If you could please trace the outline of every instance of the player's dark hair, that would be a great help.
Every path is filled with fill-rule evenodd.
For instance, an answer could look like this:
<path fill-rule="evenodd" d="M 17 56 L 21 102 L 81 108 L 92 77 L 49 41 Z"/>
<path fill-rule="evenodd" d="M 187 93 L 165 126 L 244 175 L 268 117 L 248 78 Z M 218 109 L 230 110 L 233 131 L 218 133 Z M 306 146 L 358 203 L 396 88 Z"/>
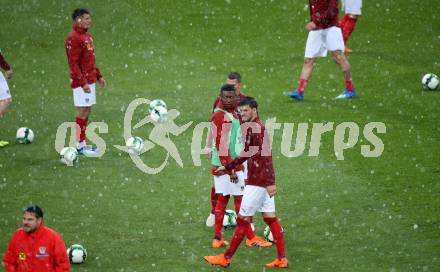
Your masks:
<path fill-rule="evenodd" d="M 240 73 L 236 72 L 230 72 L 228 76 L 228 79 L 231 80 L 237 80 L 238 83 L 241 83 L 241 77 Z"/>
<path fill-rule="evenodd" d="M 72 18 L 74 21 L 79 17 L 83 16 L 85 14 L 90 14 L 90 13 L 87 9 L 83 8 L 78 8 L 74 10 L 72 14 Z"/>
<path fill-rule="evenodd" d="M 41 208 L 37 205 L 33 205 L 28 207 L 24 210 L 24 212 L 33 213 L 37 219 L 39 218 L 43 218 L 43 212 Z"/>
<path fill-rule="evenodd" d="M 240 100 L 239 105 L 240 106 L 248 106 L 253 109 L 258 109 L 258 104 L 256 100 L 252 97 L 247 97 Z"/>
<path fill-rule="evenodd" d="M 220 91 L 221 93 L 226 92 L 235 92 L 235 86 L 233 85 L 228 84 L 224 84 L 223 86 L 222 84 Z"/>

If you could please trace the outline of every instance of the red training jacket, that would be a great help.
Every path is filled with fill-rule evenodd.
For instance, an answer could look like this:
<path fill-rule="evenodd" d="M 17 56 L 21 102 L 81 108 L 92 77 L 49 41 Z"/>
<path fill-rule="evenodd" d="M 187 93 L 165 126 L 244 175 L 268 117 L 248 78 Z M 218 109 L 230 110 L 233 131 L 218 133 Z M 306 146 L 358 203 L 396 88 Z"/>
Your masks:
<path fill-rule="evenodd" d="M 0 54 L 0 66 L 3 70 L 7 71 L 11 69 L 9 65 L 1 53 Z"/>
<path fill-rule="evenodd" d="M 309 0 L 309 7 L 310 11 L 311 19 L 316 25 L 317 29 L 325 29 L 334 26 L 338 26 L 338 12 L 339 14 L 338 0 Z"/>
<path fill-rule="evenodd" d="M 251 148 L 257 150 L 250 157 L 250 154 L 243 153 L 238 157 L 226 166 L 226 169 L 233 169 L 238 166 L 243 164 L 244 161 L 248 160 L 248 177 L 246 185 L 252 185 L 266 188 L 268 186 L 275 184 L 275 177 L 272 158 L 270 140 L 265 127 L 261 120 L 257 117 L 254 121 L 246 123 L 250 125 L 246 132 L 245 148 L 243 152 L 250 152 Z"/>
<path fill-rule="evenodd" d="M 3 263 L 5 266 L 6 272 L 70 272 L 70 267 L 65 245 L 62 236 L 42 223 L 33 233 L 27 233 L 21 228 L 17 230 L 13 234 L 6 252 L 3 258 Z"/>
<path fill-rule="evenodd" d="M 95 61 L 95 55 L 93 41 L 91 36 L 86 29 L 80 27 L 75 25 L 66 40 L 65 45 L 68 63 L 70 68 L 70 79 L 72 88 L 82 87 L 86 84 L 92 84 L 102 77 L 100 71 L 97 67 Z"/>

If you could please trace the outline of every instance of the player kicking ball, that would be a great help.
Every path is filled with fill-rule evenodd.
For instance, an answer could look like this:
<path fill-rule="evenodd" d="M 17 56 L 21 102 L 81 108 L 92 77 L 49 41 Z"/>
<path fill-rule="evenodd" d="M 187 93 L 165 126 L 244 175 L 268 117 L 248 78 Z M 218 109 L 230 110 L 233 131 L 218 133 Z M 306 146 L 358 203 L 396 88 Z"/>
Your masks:
<path fill-rule="evenodd" d="M 255 99 L 249 97 L 239 102 L 241 117 L 244 122 L 249 123 L 246 132 L 245 148 L 243 152 L 231 162 L 225 166 L 218 167 L 217 171 L 229 171 L 241 165 L 244 161 L 248 160 L 248 180 L 244 190 L 243 196 L 237 220 L 237 227 L 233 235 L 229 246 L 223 254 L 212 256 L 205 256 L 204 259 L 212 265 L 227 267 L 230 265 L 232 258 L 238 247 L 251 227 L 250 220 L 257 211 L 262 212 L 264 220 L 270 228 L 273 235 L 277 251 L 277 258 L 272 262 L 266 264 L 266 267 L 283 268 L 288 267 L 288 261 L 286 257 L 282 230 L 275 213 L 275 205 L 274 198 L 276 191 L 275 178 L 269 137 L 263 124 L 258 116 L 258 105 Z"/>

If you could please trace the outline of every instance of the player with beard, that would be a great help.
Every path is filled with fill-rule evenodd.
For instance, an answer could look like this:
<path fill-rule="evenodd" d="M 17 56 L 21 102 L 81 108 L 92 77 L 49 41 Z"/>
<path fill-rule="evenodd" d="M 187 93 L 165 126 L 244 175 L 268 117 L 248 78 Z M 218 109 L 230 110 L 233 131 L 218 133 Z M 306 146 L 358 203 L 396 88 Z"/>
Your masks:
<path fill-rule="evenodd" d="M 6 272 L 27 272 L 31 271 L 36 272 L 66 272 L 70 271 L 69 261 L 66 252 L 66 248 L 63 239 L 59 233 L 44 225 L 43 220 L 43 210 L 38 206 L 34 205 L 29 207 L 23 212 L 22 227 L 15 231 L 10 241 L 3 259 L 3 265 L 5 268 Z"/>

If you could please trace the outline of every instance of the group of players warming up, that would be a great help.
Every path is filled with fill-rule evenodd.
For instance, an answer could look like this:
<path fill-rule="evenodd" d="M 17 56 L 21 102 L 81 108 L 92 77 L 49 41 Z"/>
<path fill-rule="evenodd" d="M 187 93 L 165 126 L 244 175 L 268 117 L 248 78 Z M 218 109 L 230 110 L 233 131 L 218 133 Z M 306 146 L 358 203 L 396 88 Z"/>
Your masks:
<path fill-rule="evenodd" d="M 208 139 L 213 151 L 209 155 L 212 165 L 213 184 L 211 192 L 211 212 L 206 222 L 207 226 L 214 226 L 213 248 L 227 247 L 224 253 L 216 256 L 205 256 L 204 259 L 210 264 L 228 267 L 237 248 L 246 236 L 246 246 L 269 247 L 273 244 L 255 235 L 252 222 L 256 212 L 261 212 L 265 223 L 269 226 L 274 238 L 277 254 L 277 258 L 265 266 L 283 268 L 288 267 L 288 261 L 285 254 L 283 232 L 276 216 L 274 199 L 276 189 L 270 139 L 264 125 L 259 118 L 257 101 L 241 93 L 241 75 L 235 72 L 228 74 L 227 83 L 221 87 L 219 96 L 214 103 L 211 119 L 211 128 Z M 287 94 L 290 98 L 300 101 L 304 100 L 304 90 L 312 73 L 314 62 L 317 57 L 324 57 L 330 51 L 335 62 L 339 65 L 345 79 L 346 89 L 335 99 L 347 99 L 357 96 L 352 80 L 350 66 L 344 54 L 352 51 L 345 44 L 353 31 L 358 17 L 361 13 L 362 0 L 343 0 L 346 15 L 338 22 L 339 5 L 337 0 L 309 0 L 310 20 L 306 25 L 306 30 L 309 32 L 305 49 L 305 57 L 298 87 Z M 92 106 L 96 103 L 95 86 L 97 82 L 102 88 L 107 85 L 96 64 L 93 40 L 88 31 L 91 25 L 91 15 L 87 9 L 75 9 L 72 15 L 73 29 L 66 40 L 65 48 L 70 71 L 70 81 L 73 92 L 73 99 L 77 112 L 76 122 L 77 126 L 77 149 L 80 154 L 91 155 L 96 154 L 97 150 L 86 145 L 86 130 Z M 14 75 L 12 70 L 0 52 L 0 66 L 5 72 L 5 76 L 0 72 L 0 118 L 2 118 L 12 100 L 7 81 Z M 222 226 L 225 210 L 231 195 L 234 199 L 234 204 L 237 215 L 237 226 L 229 244 L 222 236 Z M 0 140 L 0 147 L 6 146 L 9 142 Z"/>
<path fill-rule="evenodd" d="M 213 210 L 207 220 L 207 226 L 214 216 L 214 238 L 212 242 L 212 248 L 218 248 L 228 246 L 224 254 L 213 256 L 205 256 L 204 259 L 211 264 L 225 267 L 229 267 L 233 255 L 242 241 L 246 237 L 246 246 L 270 247 L 271 243 L 255 235 L 251 223 L 256 212 L 262 212 L 264 220 L 271 230 L 277 250 L 277 259 L 265 265 L 269 267 L 279 267 L 283 268 L 288 266 L 288 261 L 285 254 L 282 228 L 275 214 L 275 206 L 274 197 L 276 189 L 271 150 L 270 140 L 263 124 L 258 117 L 258 105 L 255 99 L 244 96 L 241 92 L 236 90 L 236 85 L 240 86 L 241 78 L 238 73 L 230 73 L 227 83 L 221 87 L 219 98 L 216 100 L 211 118 L 210 142 L 212 146 L 211 160 L 214 179 L 214 185 L 211 195 Z M 238 216 L 237 225 L 230 243 L 222 238 L 222 224 L 225 210 L 230 196 L 234 196 L 234 205 Z M 233 82 L 235 76 L 238 82 Z"/>
<path fill-rule="evenodd" d="M 265 266 L 283 268 L 288 266 L 288 260 L 286 259 L 282 229 L 275 214 L 274 196 L 276 192 L 275 179 L 269 139 L 265 128 L 258 115 L 258 105 L 256 100 L 241 93 L 241 77 L 239 73 L 233 72 L 228 75 L 227 83 L 221 87 L 219 96 L 215 101 L 211 118 L 211 129 L 208 135 L 208 146 L 213 147 L 210 156 L 214 181 L 211 191 L 211 212 L 206 221 L 206 226 L 214 226 L 214 238 L 212 244 L 213 249 L 230 245 L 223 254 L 203 257 L 210 264 L 226 267 L 230 265 L 232 257 L 242 240 L 246 237 L 246 245 L 251 246 L 269 247 L 270 243 L 255 235 L 252 220 L 257 211 L 262 212 L 264 220 L 271 229 L 277 250 L 277 259 Z M 309 0 L 309 5 L 311 17 L 305 28 L 309 33 L 306 45 L 304 62 L 298 87 L 287 94 L 291 98 L 298 101 L 304 100 L 304 90 L 312 73 L 314 62 L 317 57 L 325 57 L 330 50 L 334 60 L 342 70 L 346 85 L 345 90 L 335 99 L 349 99 L 355 97 L 356 93 L 352 80 L 350 66 L 344 54 L 353 51 L 345 45 L 355 26 L 357 18 L 361 13 L 362 0 L 343 0 L 345 11 L 344 17 L 338 22 L 339 5 L 337 0 Z M 222 238 L 222 224 L 225 210 L 230 196 L 234 196 L 234 206 L 238 215 L 237 222 L 237 227 L 232 237 L 230 244 Z"/>

